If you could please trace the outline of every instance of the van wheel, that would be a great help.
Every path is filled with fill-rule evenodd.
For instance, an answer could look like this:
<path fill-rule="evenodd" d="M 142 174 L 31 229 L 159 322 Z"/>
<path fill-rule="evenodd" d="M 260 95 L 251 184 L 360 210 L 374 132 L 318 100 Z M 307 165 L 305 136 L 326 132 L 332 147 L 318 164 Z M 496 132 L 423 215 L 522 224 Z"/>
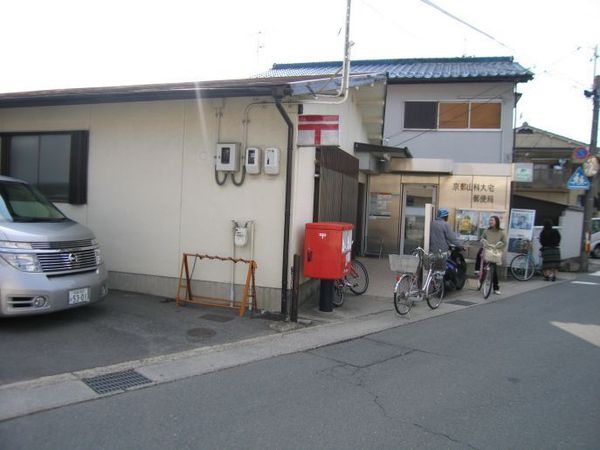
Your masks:
<path fill-rule="evenodd" d="M 600 244 L 597 244 L 593 250 L 592 249 L 591 256 L 594 258 L 600 258 Z"/>

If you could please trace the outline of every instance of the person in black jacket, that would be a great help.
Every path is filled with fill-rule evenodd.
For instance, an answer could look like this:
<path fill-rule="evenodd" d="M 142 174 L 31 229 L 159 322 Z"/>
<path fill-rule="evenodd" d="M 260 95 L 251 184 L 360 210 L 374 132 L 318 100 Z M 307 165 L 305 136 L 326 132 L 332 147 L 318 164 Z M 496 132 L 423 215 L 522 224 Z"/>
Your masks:
<path fill-rule="evenodd" d="M 560 267 L 561 259 L 559 244 L 561 240 L 561 236 L 557 229 L 553 229 L 551 220 L 548 219 L 544 221 L 543 229 L 540 234 L 539 240 L 542 247 L 542 267 L 545 279 L 548 281 L 555 281 L 557 272 Z"/>

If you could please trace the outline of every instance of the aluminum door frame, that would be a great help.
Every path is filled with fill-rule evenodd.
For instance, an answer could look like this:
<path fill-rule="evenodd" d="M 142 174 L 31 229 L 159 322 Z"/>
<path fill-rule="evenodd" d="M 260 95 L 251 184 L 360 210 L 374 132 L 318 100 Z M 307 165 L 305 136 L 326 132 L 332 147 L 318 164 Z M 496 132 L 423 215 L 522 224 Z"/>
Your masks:
<path fill-rule="evenodd" d="M 404 228 L 406 216 L 406 202 L 407 188 L 411 186 L 426 186 L 432 188 L 432 198 L 430 204 L 437 205 L 438 190 L 439 186 L 438 184 L 420 183 L 401 183 L 401 209 L 400 213 L 399 230 L 398 229 L 399 237 L 399 245 L 398 254 L 404 254 L 404 245 L 405 241 L 404 232 Z"/>

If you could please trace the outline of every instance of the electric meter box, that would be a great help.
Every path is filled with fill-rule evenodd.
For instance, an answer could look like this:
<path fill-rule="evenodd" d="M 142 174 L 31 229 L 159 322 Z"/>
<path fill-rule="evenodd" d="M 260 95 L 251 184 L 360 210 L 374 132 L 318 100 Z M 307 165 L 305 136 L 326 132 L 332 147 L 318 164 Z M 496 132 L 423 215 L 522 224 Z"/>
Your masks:
<path fill-rule="evenodd" d="M 252 174 L 260 174 L 261 168 L 261 152 L 260 148 L 252 147 L 246 148 L 245 157 L 245 168 L 247 173 Z"/>
<path fill-rule="evenodd" d="M 264 162 L 264 167 L 265 173 L 271 175 L 275 175 L 279 174 L 280 162 L 280 152 L 279 148 L 272 147 L 265 149 Z"/>
<path fill-rule="evenodd" d="M 305 230 L 304 253 L 304 276 L 312 278 L 336 280 L 342 278 L 348 273 L 351 262 L 352 234 L 353 225 L 349 223 L 331 222 L 306 223 Z"/>
<path fill-rule="evenodd" d="M 243 247 L 247 244 L 248 238 L 248 230 L 247 225 L 241 226 L 237 226 L 236 224 L 234 232 L 234 242 L 235 246 L 239 247 Z"/>
<path fill-rule="evenodd" d="M 236 172 L 239 170 L 240 150 L 239 151 L 240 145 L 237 143 L 218 143 L 216 151 L 216 170 L 219 171 Z"/>

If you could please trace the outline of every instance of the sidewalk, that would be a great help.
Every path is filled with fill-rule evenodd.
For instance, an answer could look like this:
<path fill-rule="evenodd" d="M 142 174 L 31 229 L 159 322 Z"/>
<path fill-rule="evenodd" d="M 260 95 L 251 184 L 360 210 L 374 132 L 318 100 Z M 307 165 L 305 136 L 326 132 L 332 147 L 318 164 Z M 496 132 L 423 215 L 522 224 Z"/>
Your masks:
<path fill-rule="evenodd" d="M 476 280 L 468 279 L 463 289 L 459 291 L 452 291 L 447 293 L 441 306 L 435 311 L 430 310 L 424 301 L 414 305 L 409 314 L 404 318 L 396 315 L 393 306 L 393 291 L 396 275 L 390 271 L 388 259 L 361 258 L 362 262 L 366 265 L 370 280 L 369 288 L 366 294 L 362 296 L 355 296 L 350 293 L 346 295 L 344 305 L 329 313 L 320 312 L 317 305 L 306 305 L 300 310 L 299 317 L 303 319 L 312 320 L 318 323 L 334 323 L 340 321 L 386 313 L 396 317 L 397 325 L 455 311 L 466 306 L 473 306 L 503 299 L 526 292 L 550 286 L 552 282 L 546 282 L 540 276 L 525 282 L 516 281 L 509 277 L 504 280 L 500 280 L 501 295 L 491 294 L 487 300 L 483 299 L 482 291 L 477 290 Z M 561 273 L 557 282 L 571 281 L 576 278 L 576 273 Z"/>
<path fill-rule="evenodd" d="M 553 285 L 537 278 L 523 283 L 511 280 L 501 281 L 501 295 L 491 295 L 487 301 L 470 281 L 463 290 L 450 293 L 437 310 L 430 310 L 425 302 L 417 303 L 407 316 L 401 317 L 395 313 L 392 302 L 392 291 L 396 276 L 389 269 L 387 259 L 364 258 L 371 279 L 367 294 L 360 296 L 347 295 L 344 305 L 329 313 L 318 311 L 318 299 L 300 307 L 298 324 L 246 318 L 221 324 L 223 332 L 215 344 L 198 347 L 201 343 L 188 343 L 186 349 L 143 358 L 133 358 L 122 362 L 4 384 L 0 388 L 0 421 L 36 412 L 125 392 L 129 390 L 146 387 L 221 370 L 281 355 L 303 351 L 359 337 L 486 303 L 502 300 L 521 293 Z M 141 381 L 101 394 L 90 388 L 90 379 L 99 380 L 105 377 L 119 376 L 120 371 Z M 183 313 L 171 303 L 159 308 L 155 320 L 169 320 L 168 316 Z M 187 306 L 183 312 L 184 321 L 206 317 L 207 309 L 191 309 Z M 135 321 L 135 314 L 144 312 L 149 303 L 140 302 L 130 316 Z M 575 279 L 576 274 L 562 273 L 556 284 Z M 228 327 L 234 327 L 237 331 L 227 333 Z M 152 325 L 142 319 L 146 327 Z M 132 328 L 140 324 L 129 324 Z"/>

